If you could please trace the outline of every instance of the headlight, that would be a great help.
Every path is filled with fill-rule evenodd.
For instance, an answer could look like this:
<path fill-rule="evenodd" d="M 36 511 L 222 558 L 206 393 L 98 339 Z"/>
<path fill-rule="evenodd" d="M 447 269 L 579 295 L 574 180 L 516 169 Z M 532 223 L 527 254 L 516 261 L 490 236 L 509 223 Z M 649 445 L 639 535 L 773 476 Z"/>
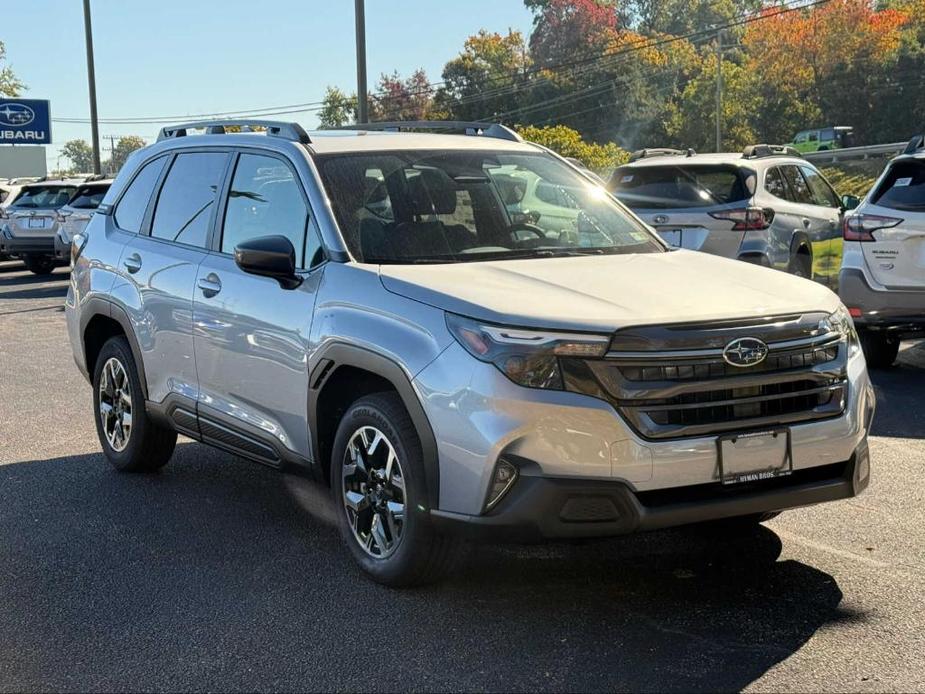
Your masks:
<path fill-rule="evenodd" d="M 833 332 L 838 334 L 846 339 L 849 347 L 849 356 L 854 356 L 860 349 L 860 344 L 853 320 L 848 310 L 843 304 L 838 309 L 820 322 L 820 331 L 824 333 Z"/>
<path fill-rule="evenodd" d="M 594 358 L 603 356 L 607 351 L 611 337 L 604 335 L 538 331 L 487 324 L 449 313 L 446 317 L 448 328 L 459 343 L 473 356 L 481 361 L 493 364 L 513 382 L 526 387 L 563 390 L 563 383 L 558 357 Z"/>

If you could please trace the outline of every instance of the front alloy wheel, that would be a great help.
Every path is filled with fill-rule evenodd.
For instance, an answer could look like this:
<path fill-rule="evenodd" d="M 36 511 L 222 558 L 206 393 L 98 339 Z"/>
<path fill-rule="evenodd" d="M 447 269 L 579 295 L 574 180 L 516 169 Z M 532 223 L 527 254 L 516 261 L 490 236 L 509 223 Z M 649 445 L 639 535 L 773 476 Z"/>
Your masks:
<path fill-rule="evenodd" d="M 111 448 L 117 452 L 123 451 L 129 443 L 132 429 L 132 401 L 131 382 L 124 366 L 116 357 L 111 357 L 104 364 L 99 384 L 99 413 L 103 432 Z"/>
<path fill-rule="evenodd" d="M 395 552 L 401 542 L 405 521 L 405 479 L 399 459 L 394 446 L 380 430 L 372 426 L 363 426 L 353 433 L 347 444 L 342 466 L 343 488 L 342 503 L 355 539 L 366 553 L 377 559 L 385 559 Z"/>

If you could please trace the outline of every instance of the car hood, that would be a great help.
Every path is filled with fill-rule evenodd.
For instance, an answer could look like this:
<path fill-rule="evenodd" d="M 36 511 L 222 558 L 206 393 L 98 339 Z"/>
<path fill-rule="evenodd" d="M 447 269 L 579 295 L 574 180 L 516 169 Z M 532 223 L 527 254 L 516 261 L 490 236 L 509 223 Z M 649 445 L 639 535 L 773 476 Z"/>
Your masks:
<path fill-rule="evenodd" d="M 775 270 L 706 254 L 681 250 L 663 253 L 575 257 L 426 265 L 381 265 L 380 276 L 384 287 L 391 292 L 458 314 L 490 322 L 527 327 L 596 331 L 609 331 L 632 325 L 672 323 L 777 315 L 818 310 L 833 311 L 840 305 L 837 296 L 822 285 Z"/>

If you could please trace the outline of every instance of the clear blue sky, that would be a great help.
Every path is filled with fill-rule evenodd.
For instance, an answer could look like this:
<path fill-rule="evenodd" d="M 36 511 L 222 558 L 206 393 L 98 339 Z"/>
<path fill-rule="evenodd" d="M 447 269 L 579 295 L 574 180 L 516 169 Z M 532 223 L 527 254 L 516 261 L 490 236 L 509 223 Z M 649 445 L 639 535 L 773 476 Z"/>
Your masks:
<path fill-rule="evenodd" d="M 336 85 L 353 92 L 356 86 L 353 0 L 271 0 L 265 3 L 239 0 L 92 0 L 99 112 L 102 119 L 209 113 L 320 101 L 327 85 Z M 381 72 L 408 74 L 422 66 L 432 81 L 439 80 L 444 63 L 459 52 L 466 37 L 483 28 L 504 33 L 509 27 L 529 33 L 532 19 L 520 0 L 469 0 L 465 4 L 443 0 L 366 0 L 368 72 L 370 90 Z M 81 0 L 22 0 L 5 3 L 0 38 L 6 45 L 8 62 L 28 87 L 25 97 L 51 99 L 52 117 L 89 118 Z M 59 146 L 73 138 L 91 139 L 89 125 L 53 123 L 53 142 L 48 151 L 49 168 L 56 166 Z M 158 125 L 101 125 L 101 136 L 135 134 L 150 140 L 157 135 Z M 314 127 L 318 121 L 312 112 L 281 116 Z"/>

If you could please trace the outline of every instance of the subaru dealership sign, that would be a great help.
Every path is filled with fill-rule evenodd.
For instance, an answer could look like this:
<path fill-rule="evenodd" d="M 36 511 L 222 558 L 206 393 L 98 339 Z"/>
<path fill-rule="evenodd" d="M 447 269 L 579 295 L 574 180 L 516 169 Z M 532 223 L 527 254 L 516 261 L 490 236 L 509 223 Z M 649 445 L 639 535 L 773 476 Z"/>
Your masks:
<path fill-rule="evenodd" d="M 48 100 L 40 100 L 0 98 L 0 144 L 51 144 L 50 106 Z"/>

